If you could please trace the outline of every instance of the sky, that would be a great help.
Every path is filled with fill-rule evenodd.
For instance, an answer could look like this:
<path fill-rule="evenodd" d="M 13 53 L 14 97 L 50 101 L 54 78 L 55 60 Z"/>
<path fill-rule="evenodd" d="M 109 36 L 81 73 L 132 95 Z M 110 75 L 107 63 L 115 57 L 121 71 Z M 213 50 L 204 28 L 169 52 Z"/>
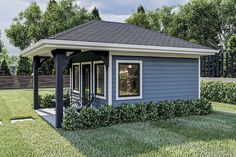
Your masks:
<path fill-rule="evenodd" d="M 146 10 L 154 10 L 163 6 L 174 6 L 186 3 L 189 0 L 77 0 L 77 4 L 91 11 L 93 7 L 97 7 L 100 13 L 101 18 L 106 21 L 124 22 L 124 20 L 136 10 L 138 6 L 143 5 Z M 0 0 L 1 1 L 0 10 L 0 24 L 1 36 L 2 40 L 8 51 L 11 55 L 19 55 L 20 51 L 19 49 L 11 45 L 8 39 L 6 38 L 5 33 L 5 29 L 9 27 L 12 22 L 12 19 L 20 12 L 25 9 L 29 6 L 31 2 L 36 1 L 40 8 L 44 11 L 47 5 L 48 0 Z"/>

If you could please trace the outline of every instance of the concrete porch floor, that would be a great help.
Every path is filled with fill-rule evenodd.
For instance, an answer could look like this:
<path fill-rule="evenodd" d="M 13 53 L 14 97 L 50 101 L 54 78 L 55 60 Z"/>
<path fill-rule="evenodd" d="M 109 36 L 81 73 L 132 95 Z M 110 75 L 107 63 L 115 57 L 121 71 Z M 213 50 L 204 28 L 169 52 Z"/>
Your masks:
<path fill-rule="evenodd" d="M 55 127 L 55 108 L 44 108 L 46 109 L 41 109 L 35 110 L 42 118 L 54 127 Z"/>

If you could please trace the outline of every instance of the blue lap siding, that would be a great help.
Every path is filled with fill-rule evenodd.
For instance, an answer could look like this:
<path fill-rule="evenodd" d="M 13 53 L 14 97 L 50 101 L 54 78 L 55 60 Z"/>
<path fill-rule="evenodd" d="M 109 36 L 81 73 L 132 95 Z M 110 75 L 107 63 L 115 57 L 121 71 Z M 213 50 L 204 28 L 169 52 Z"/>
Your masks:
<path fill-rule="evenodd" d="M 199 90 L 198 85 L 199 81 L 198 70 L 198 59 L 182 58 L 171 58 L 149 57 L 138 57 L 116 56 L 112 56 L 112 104 L 115 105 L 125 103 L 130 103 L 134 104 L 140 102 L 160 101 L 164 100 L 185 99 L 193 99 L 198 98 L 198 94 Z M 116 100 L 116 60 L 141 60 L 143 63 L 143 95 L 142 99 L 130 100 Z"/>

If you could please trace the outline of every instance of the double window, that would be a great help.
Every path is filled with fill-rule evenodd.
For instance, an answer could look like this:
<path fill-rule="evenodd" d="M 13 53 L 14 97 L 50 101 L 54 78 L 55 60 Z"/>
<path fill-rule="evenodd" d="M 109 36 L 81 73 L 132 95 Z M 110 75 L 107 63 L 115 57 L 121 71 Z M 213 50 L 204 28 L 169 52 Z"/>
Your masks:
<path fill-rule="evenodd" d="M 79 93 L 80 89 L 80 65 L 73 65 L 73 90 L 78 91 Z"/>
<path fill-rule="evenodd" d="M 121 61 L 117 60 L 117 96 L 117 100 L 134 99 L 138 99 L 142 98 L 142 82 L 141 78 L 142 74 L 142 62 L 140 61 Z"/>

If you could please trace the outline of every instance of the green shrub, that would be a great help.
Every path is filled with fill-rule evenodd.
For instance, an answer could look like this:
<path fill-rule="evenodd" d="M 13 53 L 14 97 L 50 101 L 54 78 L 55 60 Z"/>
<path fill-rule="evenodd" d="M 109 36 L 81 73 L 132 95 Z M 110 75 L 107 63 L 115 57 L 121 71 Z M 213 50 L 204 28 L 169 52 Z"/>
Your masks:
<path fill-rule="evenodd" d="M 40 98 L 42 99 L 40 104 L 40 108 L 51 108 L 55 107 L 55 95 L 53 94 L 47 94 L 42 97 Z"/>
<path fill-rule="evenodd" d="M 193 102 L 195 101 L 189 100 L 177 100 L 173 102 L 174 114 L 175 117 L 189 116 L 193 114 L 195 109 L 194 103 Z"/>
<path fill-rule="evenodd" d="M 136 105 L 126 104 L 121 105 L 114 107 L 107 105 L 103 106 L 98 109 L 93 107 L 89 107 L 82 108 L 78 117 L 78 123 L 79 128 L 86 129 L 96 128 L 101 127 L 108 126 L 121 123 L 134 122 L 150 120 L 168 119 L 176 117 L 188 116 L 197 115 L 204 115 L 208 114 L 212 111 L 212 107 L 210 102 L 206 100 L 201 99 L 197 100 L 185 100 L 167 101 L 163 101 L 158 103 L 152 102 L 146 104 L 140 103 Z"/>
<path fill-rule="evenodd" d="M 136 116 L 135 120 L 138 121 L 144 121 L 148 119 L 147 105 L 146 105 L 143 103 L 139 103 L 133 107 L 135 107 L 135 118 Z"/>
<path fill-rule="evenodd" d="M 212 101 L 220 102 L 225 103 L 236 104 L 236 83 L 226 83 L 219 81 L 201 81 L 201 96 L 206 99 Z"/>
<path fill-rule="evenodd" d="M 86 129 L 91 128 L 96 128 L 102 126 L 102 124 L 100 120 L 101 117 L 100 116 L 99 110 L 93 107 L 85 107 L 80 110 L 80 114 L 78 120 L 79 127 L 82 128 Z"/>
<path fill-rule="evenodd" d="M 66 130 L 75 130 L 77 129 L 78 121 L 78 113 L 76 109 L 72 107 L 67 108 L 64 112 L 64 115 L 62 124 L 62 128 L 64 128 Z"/>
<path fill-rule="evenodd" d="M 52 108 L 56 107 L 55 100 L 56 97 L 55 94 L 47 94 L 43 96 L 41 95 L 39 95 L 39 100 L 40 108 Z M 70 101 L 69 94 L 67 91 L 63 96 L 63 98 L 67 98 L 63 101 L 63 106 L 67 108 L 68 107 L 70 106 Z"/>

